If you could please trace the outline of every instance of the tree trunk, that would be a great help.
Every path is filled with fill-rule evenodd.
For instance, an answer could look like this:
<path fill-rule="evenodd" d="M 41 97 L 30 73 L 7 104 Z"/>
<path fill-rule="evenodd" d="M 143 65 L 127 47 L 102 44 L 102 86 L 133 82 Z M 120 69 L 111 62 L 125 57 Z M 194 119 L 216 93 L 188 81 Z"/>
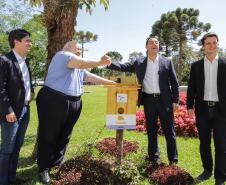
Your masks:
<path fill-rule="evenodd" d="M 47 68 L 52 58 L 57 51 L 61 50 L 66 42 L 72 40 L 75 29 L 74 28 L 76 25 L 76 19 L 78 11 L 79 6 L 78 3 L 74 3 L 66 6 L 60 6 L 56 3 L 55 8 L 51 6 L 55 6 L 54 5 L 47 2 L 45 3 L 44 4 L 44 17 L 48 35 L 48 44 L 47 48 L 48 52 L 47 63 Z"/>

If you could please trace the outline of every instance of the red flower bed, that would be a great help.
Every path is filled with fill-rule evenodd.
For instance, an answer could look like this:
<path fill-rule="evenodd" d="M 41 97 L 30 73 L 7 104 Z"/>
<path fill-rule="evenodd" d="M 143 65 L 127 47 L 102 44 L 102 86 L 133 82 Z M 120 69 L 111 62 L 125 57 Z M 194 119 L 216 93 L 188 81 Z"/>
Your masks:
<path fill-rule="evenodd" d="M 174 116 L 175 126 L 175 130 L 177 135 L 182 136 L 196 137 L 198 136 L 198 132 L 195 123 L 195 116 L 190 117 L 187 113 L 186 106 L 186 94 L 185 92 L 181 92 L 180 95 L 179 103 L 180 105 L 177 111 L 175 111 Z M 136 130 L 141 131 L 145 131 L 146 129 L 146 121 L 143 109 L 136 112 Z M 163 133 L 160 126 L 159 132 L 160 134 Z"/>
<path fill-rule="evenodd" d="M 193 136 L 197 137 L 198 135 L 198 131 L 196 127 L 195 121 L 195 117 L 194 116 L 192 117 L 189 116 L 185 107 L 185 106 L 181 105 L 183 106 L 178 107 L 180 108 L 175 112 L 174 116 L 175 124 L 175 128 L 177 135 L 184 136 L 188 136 L 193 137 Z"/>
<path fill-rule="evenodd" d="M 159 165 L 152 165 L 148 166 L 147 171 L 150 179 L 154 182 L 161 185 L 189 185 L 194 183 L 194 180 L 191 175 L 184 170 L 179 167 L 175 165 L 167 165 L 163 163 Z"/>
<path fill-rule="evenodd" d="M 102 152 L 111 154 L 112 155 L 116 156 L 116 139 L 111 137 L 107 138 L 105 138 L 100 141 L 99 140 L 96 144 L 97 149 L 98 149 Z M 123 140 L 123 156 L 127 155 L 129 153 L 134 152 L 138 150 L 138 142 L 134 141 Z"/>

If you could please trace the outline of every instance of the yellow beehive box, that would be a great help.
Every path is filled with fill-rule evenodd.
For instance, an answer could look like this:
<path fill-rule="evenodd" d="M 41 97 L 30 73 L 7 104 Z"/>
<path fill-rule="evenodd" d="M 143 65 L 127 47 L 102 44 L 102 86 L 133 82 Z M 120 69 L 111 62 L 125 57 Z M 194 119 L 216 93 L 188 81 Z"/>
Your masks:
<path fill-rule="evenodd" d="M 107 100 L 106 125 L 108 128 L 117 129 L 135 129 L 136 127 L 136 108 L 138 93 L 138 91 L 137 91 L 140 87 L 140 85 L 134 84 L 117 84 L 113 85 L 106 85 L 107 89 Z"/>

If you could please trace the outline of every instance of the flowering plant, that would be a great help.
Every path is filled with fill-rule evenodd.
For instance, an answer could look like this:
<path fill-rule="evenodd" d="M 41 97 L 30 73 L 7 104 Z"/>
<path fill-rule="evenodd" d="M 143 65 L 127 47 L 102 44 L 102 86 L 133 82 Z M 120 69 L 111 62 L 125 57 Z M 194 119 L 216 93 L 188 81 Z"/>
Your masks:
<path fill-rule="evenodd" d="M 136 113 L 136 130 L 141 131 L 145 131 L 146 129 L 146 122 L 145 115 L 143 110 L 138 110 Z"/>
<path fill-rule="evenodd" d="M 194 180 L 190 174 L 176 165 L 167 165 L 163 163 L 159 164 L 161 165 L 149 165 L 147 168 L 147 172 L 149 177 L 155 184 L 166 185 L 180 185 L 184 184 L 189 185 L 194 184 Z"/>
<path fill-rule="evenodd" d="M 104 153 L 108 153 L 115 156 L 117 155 L 116 140 L 116 139 L 112 137 L 108 137 L 101 140 L 96 143 L 96 148 L 102 152 Z M 124 139 L 123 142 L 123 156 L 125 156 L 129 153 L 136 152 L 138 150 L 139 146 L 138 142 L 136 141 L 129 141 Z"/>

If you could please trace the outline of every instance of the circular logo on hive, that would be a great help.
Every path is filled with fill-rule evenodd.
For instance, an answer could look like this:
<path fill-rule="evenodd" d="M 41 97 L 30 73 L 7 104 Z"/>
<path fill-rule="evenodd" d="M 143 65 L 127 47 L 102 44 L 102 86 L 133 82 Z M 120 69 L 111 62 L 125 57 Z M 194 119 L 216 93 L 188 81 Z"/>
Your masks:
<path fill-rule="evenodd" d="M 123 114 L 124 112 L 124 108 L 120 107 L 119 106 L 118 111 L 119 114 Z"/>

